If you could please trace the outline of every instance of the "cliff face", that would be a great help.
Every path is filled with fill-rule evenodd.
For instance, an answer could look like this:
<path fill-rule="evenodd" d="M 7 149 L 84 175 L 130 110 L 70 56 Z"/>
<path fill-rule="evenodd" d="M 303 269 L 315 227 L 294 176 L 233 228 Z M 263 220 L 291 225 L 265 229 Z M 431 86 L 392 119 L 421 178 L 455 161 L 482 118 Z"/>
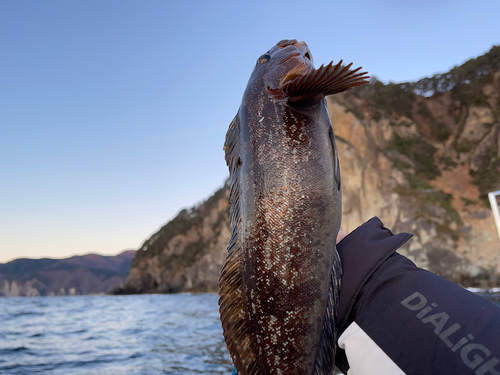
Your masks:
<path fill-rule="evenodd" d="M 130 270 L 130 263 L 135 254 L 134 250 L 128 250 L 116 256 L 104 256 L 96 254 L 91 254 L 63 259 L 17 259 L 5 264 L 0 264 L 0 296 L 31 296 L 96 294 L 105 293 L 124 282 Z"/>
<path fill-rule="evenodd" d="M 342 96 L 332 97 L 329 103 L 330 116 L 338 142 L 343 182 L 343 226 L 349 231 L 376 214 L 395 232 L 412 232 L 415 236 L 400 252 L 424 267 L 462 285 L 500 285 L 500 242 L 486 197 L 488 192 L 500 189 L 500 45 L 486 54 L 446 73 L 414 83 L 384 85 L 378 82 Z"/>
<path fill-rule="evenodd" d="M 373 216 L 378 216 L 394 232 L 411 232 L 415 237 L 399 251 L 421 266 L 465 286 L 486 286 L 500 285 L 500 243 L 486 198 L 487 192 L 500 189 L 500 45 L 484 55 L 442 74 L 411 83 L 385 85 L 375 80 L 371 85 L 328 98 L 329 110 L 338 145 L 342 177 L 343 205 L 343 230 L 351 231 Z M 216 291 L 219 271 L 223 263 L 229 238 L 228 187 L 224 186 L 203 204 L 183 211 L 148 240 L 137 253 L 127 283 L 113 292 L 118 293 L 158 293 Z"/>

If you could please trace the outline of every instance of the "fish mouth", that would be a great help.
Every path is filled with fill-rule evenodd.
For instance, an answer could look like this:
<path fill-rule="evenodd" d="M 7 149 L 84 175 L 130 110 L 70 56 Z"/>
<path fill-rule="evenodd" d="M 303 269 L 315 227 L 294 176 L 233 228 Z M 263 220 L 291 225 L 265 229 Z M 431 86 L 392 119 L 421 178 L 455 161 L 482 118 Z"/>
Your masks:
<path fill-rule="evenodd" d="M 302 54 L 298 51 L 296 52 L 292 54 L 291 54 L 281 61 L 279 64 L 280 65 L 284 64 L 284 63 L 293 58 L 297 56 L 299 56 Z"/>
<path fill-rule="evenodd" d="M 287 62 L 295 58 L 301 62 L 288 71 L 280 80 L 279 87 L 281 87 L 302 76 L 309 73 L 314 69 L 314 65 L 313 61 L 312 56 L 309 49 L 305 43 L 301 42 L 294 45 L 299 49 L 288 56 L 281 61 L 279 65 L 283 66 Z"/>
<path fill-rule="evenodd" d="M 284 40 L 278 43 L 277 46 L 278 50 L 273 52 L 281 57 L 276 64 L 272 72 L 268 75 L 266 80 L 268 84 L 266 89 L 267 93 L 276 99 L 282 99 L 286 98 L 286 94 L 282 90 L 285 85 L 289 84 L 314 70 L 314 66 L 311 53 L 306 43 L 293 39 L 291 40 Z"/>
<path fill-rule="evenodd" d="M 295 51 L 297 52 L 292 53 L 281 61 L 278 65 L 281 65 L 295 57 L 301 56 L 302 54 L 303 53 L 299 50 Z M 307 50 L 303 55 L 303 59 L 305 64 L 307 64 L 307 61 L 311 62 L 313 65 L 313 61 L 312 56 L 309 50 L 306 45 Z"/>

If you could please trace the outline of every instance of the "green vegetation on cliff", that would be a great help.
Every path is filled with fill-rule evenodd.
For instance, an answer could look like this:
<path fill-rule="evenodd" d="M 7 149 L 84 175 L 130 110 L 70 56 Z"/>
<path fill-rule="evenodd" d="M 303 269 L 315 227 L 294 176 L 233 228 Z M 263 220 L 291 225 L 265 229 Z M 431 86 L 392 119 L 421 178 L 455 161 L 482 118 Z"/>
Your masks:
<path fill-rule="evenodd" d="M 500 45 L 493 47 L 485 54 L 453 68 L 449 72 L 437 74 L 431 77 L 424 78 L 416 82 L 390 83 L 386 85 L 376 80 L 368 87 L 362 88 L 365 92 L 363 96 L 375 120 L 385 117 L 394 118 L 405 116 L 417 123 L 419 134 L 404 137 L 394 132 L 387 146 L 387 151 L 395 151 L 409 160 L 412 165 L 392 154 L 390 158 L 395 168 L 408 172 L 412 167 L 418 176 L 431 180 L 441 175 L 440 169 L 451 170 L 464 161 L 460 154 L 475 152 L 474 158 L 476 167 L 470 170 L 470 174 L 480 191 L 480 197 L 487 206 L 487 192 L 500 189 L 500 157 L 498 150 L 500 111 L 500 102 L 489 100 L 484 90 L 485 85 L 491 84 L 498 92 L 500 85 L 500 77 L 494 79 L 500 70 Z M 426 103 L 445 94 L 449 95 L 453 104 L 448 113 L 454 120 L 457 127 L 452 144 L 453 149 L 448 149 L 435 161 L 436 146 L 441 145 L 452 136 L 451 130 L 441 121 L 437 121 L 435 115 Z M 470 139 L 461 136 L 466 120 L 472 106 L 488 108 L 493 114 L 495 123 L 487 124 L 491 129 L 481 139 Z M 476 151 L 477 147 L 486 136 L 494 140 L 493 146 Z"/>
<path fill-rule="evenodd" d="M 388 150 L 394 150 L 407 157 L 413 162 L 415 171 L 419 175 L 429 179 L 433 179 L 441 175 L 440 170 L 434 162 L 434 155 L 436 152 L 436 148 L 421 137 L 404 138 L 400 136 L 395 132 L 394 132 L 390 141 L 387 147 Z M 396 166 L 399 163 L 405 163 L 399 159 L 395 158 Z"/>
<path fill-rule="evenodd" d="M 485 84 L 493 81 L 494 73 L 500 70 L 500 45 L 491 48 L 487 53 L 453 68 L 449 72 L 436 74 L 434 76 L 421 79 L 416 82 L 406 82 L 404 83 L 384 85 L 378 82 L 374 88 L 376 93 L 373 99 L 373 103 L 392 103 L 384 108 L 396 111 L 402 114 L 409 114 L 408 110 L 411 109 L 413 94 L 429 97 L 437 93 L 451 92 L 454 99 L 460 100 L 463 105 L 482 105 L 486 104 L 484 94 L 481 89 Z"/>

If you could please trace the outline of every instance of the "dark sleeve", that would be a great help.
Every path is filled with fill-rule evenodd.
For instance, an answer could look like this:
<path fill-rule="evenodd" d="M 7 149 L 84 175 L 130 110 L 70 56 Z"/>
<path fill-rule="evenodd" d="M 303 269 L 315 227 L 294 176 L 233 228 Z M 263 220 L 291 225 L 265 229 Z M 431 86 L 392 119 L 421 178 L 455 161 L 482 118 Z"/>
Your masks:
<path fill-rule="evenodd" d="M 408 259 L 396 253 L 397 249 L 412 236 L 406 233 L 393 235 L 378 218 L 373 218 L 343 239 L 337 246 L 344 268 L 337 321 L 340 335 L 352 324 L 357 324 L 369 337 L 405 374 L 500 374 L 500 307 L 437 275 L 417 267 Z M 345 373 L 350 367 L 344 350 L 338 348 L 335 365 Z"/>

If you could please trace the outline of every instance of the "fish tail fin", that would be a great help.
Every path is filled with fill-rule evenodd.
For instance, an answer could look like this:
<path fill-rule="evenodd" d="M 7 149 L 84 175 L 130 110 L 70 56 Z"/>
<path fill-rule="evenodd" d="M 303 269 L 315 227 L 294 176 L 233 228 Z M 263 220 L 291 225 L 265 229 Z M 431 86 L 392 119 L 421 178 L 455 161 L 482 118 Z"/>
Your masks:
<path fill-rule="evenodd" d="M 318 354 L 315 365 L 314 375 L 331 375 L 336 367 L 334 362 L 337 346 L 338 334 L 336 326 L 337 307 L 339 303 L 339 297 L 342 272 L 341 260 L 336 249 L 335 248 L 334 258 L 330 280 L 330 284 L 325 316 Z"/>
<path fill-rule="evenodd" d="M 353 70 L 349 70 L 352 65 L 352 62 L 346 66 L 342 66 L 343 61 L 341 60 L 335 66 L 332 62 L 325 66 L 323 65 L 319 68 L 285 85 L 282 89 L 289 97 L 292 100 L 301 100 L 307 98 L 311 98 L 319 96 L 327 96 L 349 90 L 355 87 L 369 83 L 368 79 L 367 72 L 357 73 L 363 68 L 360 67 Z"/>

